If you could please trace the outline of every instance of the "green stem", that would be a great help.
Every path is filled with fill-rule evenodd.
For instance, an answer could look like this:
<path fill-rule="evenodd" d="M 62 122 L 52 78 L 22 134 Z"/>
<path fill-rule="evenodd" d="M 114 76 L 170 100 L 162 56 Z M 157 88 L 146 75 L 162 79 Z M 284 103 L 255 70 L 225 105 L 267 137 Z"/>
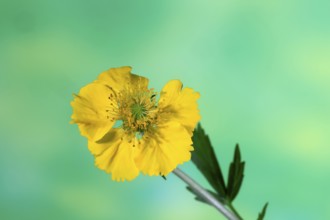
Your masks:
<path fill-rule="evenodd" d="M 241 220 L 241 218 L 236 216 L 236 214 L 226 208 L 225 205 L 220 202 L 210 193 L 186 174 L 179 169 L 178 168 L 173 171 L 173 173 L 186 183 L 195 192 L 209 204 L 216 208 L 219 212 L 220 212 L 229 220 Z"/>
<path fill-rule="evenodd" d="M 227 205 L 236 216 L 239 220 L 243 220 L 243 219 L 239 214 L 232 204 L 231 202 L 227 202 Z"/>

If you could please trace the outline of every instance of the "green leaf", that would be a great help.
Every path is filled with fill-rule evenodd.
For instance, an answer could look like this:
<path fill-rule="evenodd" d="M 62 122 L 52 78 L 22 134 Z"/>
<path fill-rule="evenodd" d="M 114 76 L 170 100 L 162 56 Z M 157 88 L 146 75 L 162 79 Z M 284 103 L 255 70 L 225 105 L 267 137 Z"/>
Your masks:
<path fill-rule="evenodd" d="M 193 141 L 194 150 L 192 153 L 192 160 L 193 162 L 201 172 L 208 181 L 213 188 L 219 195 L 219 196 L 226 197 L 226 189 L 225 182 L 223 177 L 222 172 L 217 159 L 209 138 L 205 133 L 199 122 L 197 127 L 194 131 L 192 139 Z"/>
<path fill-rule="evenodd" d="M 230 165 L 228 176 L 228 180 L 226 190 L 227 188 L 227 198 L 231 201 L 233 201 L 237 195 L 241 187 L 244 176 L 244 170 L 245 162 L 241 161 L 241 156 L 238 143 L 236 144 L 234 156 L 232 163 Z"/>
<path fill-rule="evenodd" d="M 263 220 L 268 206 L 268 203 L 266 203 L 263 208 L 261 212 L 261 214 L 260 212 L 257 220 Z"/>

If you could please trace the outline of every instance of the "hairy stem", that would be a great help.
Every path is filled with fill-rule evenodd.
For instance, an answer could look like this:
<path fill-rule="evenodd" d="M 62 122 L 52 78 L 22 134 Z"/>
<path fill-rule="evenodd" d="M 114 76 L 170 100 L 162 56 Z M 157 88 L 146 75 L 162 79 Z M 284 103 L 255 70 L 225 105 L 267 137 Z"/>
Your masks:
<path fill-rule="evenodd" d="M 239 220 L 242 220 L 242 218 L 234 207 L 231 202 L 228 202 L 227 205 L 237 217 Z"/>
<path fill-rule="evenodd" d="M 186 174 L 182 171 L 180 169 L 176 168 L 173 172 L 173 173 L 186 183 L 188 186 L 202 198 L 205 199 L 206 202 L 214 207 L 220 212 L 229 220 L 238 220 L 242 218 L 237 217 L 234 213 L 227 209 L 224 204 L 220 203 L 216 198 L 205 189 L 196 182 Z"/>

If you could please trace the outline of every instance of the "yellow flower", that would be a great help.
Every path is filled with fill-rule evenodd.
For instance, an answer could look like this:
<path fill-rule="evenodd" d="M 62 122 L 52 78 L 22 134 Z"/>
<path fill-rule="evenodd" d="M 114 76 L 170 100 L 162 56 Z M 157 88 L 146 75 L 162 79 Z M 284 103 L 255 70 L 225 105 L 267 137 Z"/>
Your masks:
<path fill-rule="evenodd" d="M 193 148 L 191 138 L 193 130 L 200 119 L 197 103 L 200 94 L 189 88 L 182 89 L 182 83 L 178 80 L 171 80 L 165 85 L 160 94 L 159 101 L 157 101 L 157 93 L 152 89 L 148 89 L 148 79 L 131 73 L 131 67 L 111 68 L 100 74 L 97 80 L 82 88 L 71 103 L 73 109 L 72 122 L 77 123 L 82 135 L 88 138 L 88 148 L 95 157 L 96 166 L 112 175 L 112 180 L 132 180 L 141 172 L 150 175 L 166 175 L 175 169 L 177 165 L 190 160 Z"/>

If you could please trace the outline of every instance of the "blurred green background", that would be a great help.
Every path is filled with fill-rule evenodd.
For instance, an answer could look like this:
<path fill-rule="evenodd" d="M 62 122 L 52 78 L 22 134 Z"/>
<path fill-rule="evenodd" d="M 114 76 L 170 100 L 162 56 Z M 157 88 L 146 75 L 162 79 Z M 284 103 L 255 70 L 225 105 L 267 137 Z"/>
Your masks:
<path fill-rule="evenodd" d="M 330 0 L 252 1 L 207 0 L 127 1 L 90 1 L 0 0 L 0 147 L 0 219 L 60 219 L 169 220 L 189 219 L 198 220 L 224 219 L 212 207 L 196 202 L 180 180 L 171 174 L 166 181 L 159 177 L 140 176 L 132 182 L 117 183 L 110 180 L 109 176 L 96 168 L 84 138 L 80 136 L 76 125 L 70 125 L 72 93 L 77 93 L 81 87 L 95 79 L 99 73 L 111 67 L 131 65 L 134 72 L 150 78 L 151 86 L 158 90 L 170 79 L 180 79 L 187 86 L 201 92 L 200 105 L 203 126 L 210 136 L 221 164 L 226 171 L 236 143 L 240 143 L 243 159 L 247 161 L 245 179 L 240 193 L 234 203 L 245 219 L 255 219 L 265 202 L 270 202 L 266 219 L 330 219 L 329 181 L 330 177 Z M 205 182 L 190 161 L 180 167 L 206 186 Z"/>

